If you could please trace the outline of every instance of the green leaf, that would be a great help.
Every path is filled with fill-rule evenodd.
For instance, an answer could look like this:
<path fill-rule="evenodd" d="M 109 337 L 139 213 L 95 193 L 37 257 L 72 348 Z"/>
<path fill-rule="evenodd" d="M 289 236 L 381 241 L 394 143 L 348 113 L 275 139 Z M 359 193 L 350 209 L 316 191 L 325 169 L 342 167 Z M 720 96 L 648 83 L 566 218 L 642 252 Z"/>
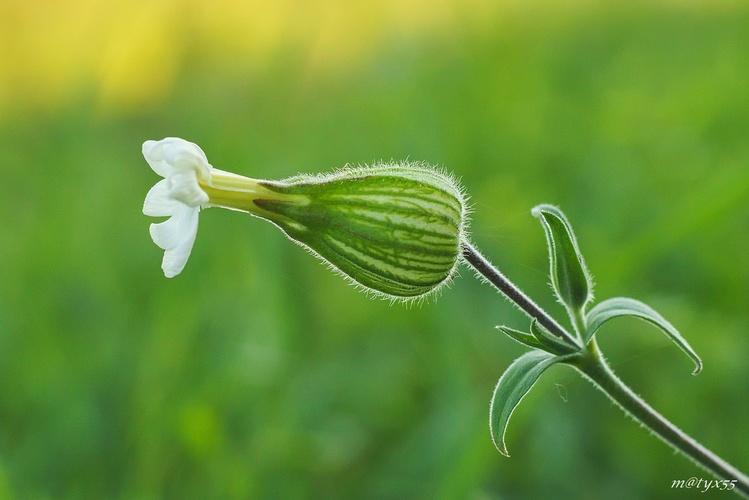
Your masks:
<path fill-rule="evenodd" d="M 533 318 L 530 328 L 532 336 L 540 342 L 545 350 L 554 353 L 563 355 L 579 351 L 580 347 L 569 343 L 561 338 L 551 333 L 534 319 Z"/>
<path fill-rule="evenodd" d="M 551 279 L 555 292 L 564 305 L 572 312 L 582 312 L 585 306 L 592 299 L 592 280 L 585 265 L 570 224 L 560 209 L 551 205 L 544 204 L 533 207 L 532 214 L 540 220 L 544 228 L 550 255 Z"/>
<path fill-rule="evenodd" d="M 509 456 L 504 440 L 505 431 L 510 417 L 519 403 L 532 387 L 545 369 L 563 359 L 543 351 L 535 350 L 526 353 L 512 363 L 499 379 L 492 398 L 490 409 L 490 428 L 493 441 L 499 452 L 505 456 Z"/>
<path fill-rule="evenodd" d="M 696 366 L 693 374 L 698 374 L 702 368 L 702 362 L 700 358 L 674 326 L 649 306 L 639 301 L 629 298 L 620 297 L 606 300 L 595 306 L 587 315 L 587 330 L 584 336 L 584 342 L 587 343 L 604 323 L 613 318 L 624 316 L 633 316 L 651 323 L 658 327 L 686 354 L 692 359 Z"/>
<path fill-rule="evenodd" d="M 543 346 L 536 337 L 526 332 L 521 331 L 513 329 L 503 325 L 501 325 L 496 327 L 496 328 L 509 337 L 519 343 L 526 346 L 538 349 L 543 349 Z"/>

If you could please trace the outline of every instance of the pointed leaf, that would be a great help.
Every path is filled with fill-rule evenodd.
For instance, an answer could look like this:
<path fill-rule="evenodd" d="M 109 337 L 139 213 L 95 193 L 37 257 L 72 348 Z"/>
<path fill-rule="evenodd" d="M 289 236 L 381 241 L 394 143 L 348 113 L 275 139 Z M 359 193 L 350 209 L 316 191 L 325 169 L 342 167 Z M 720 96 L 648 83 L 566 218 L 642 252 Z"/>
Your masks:
<path fill-rule="evenodd" d="M 587 330 L 584 336 L 584 340 L 586 344 L 593 336 L 602 324 L 615 317 L 628 316 L 636 317 L 651 323 L 658 327 L 686 354 L 692 359 L 696 366 L 693 374 L 698 374 L 702 368 L 702 362 L 700 358 L 674 326 L 649 306 L 639 301 L 629 298 L 620 297 L 609 299 L 598 304 L 587 314 Z"/>
<path fill-rule="evenodd" d="M 530 329 L 533 337 L 538 340 L 546 351 L 561 355 L 568 354 L 579 351 L 580 347 L 571 344 L 559 337 L 551 333 L 534 319 L 533 319 L 531 323 Z"/>
<path fill-rule="evenodd" d="M 538 349 L 543 349 L 543 345 L 537 340 L 538 339 L 529 333 L 507 327 L 503 325 L 501 325 L 496 327 L 496 328 L 509 337 L 517 342 L 526 346 Z"/>
<path fill-rule="evenodd" d="M 533 386 L 543 371 L 562 359 L 558 357 L 543 351 L 535 350 L 524 354 L 510 365 L 500 378 L 493 395 L 490 408 L 490 428 L 494 444 L 501 454 L 509 457 L 504 440 L 504 436 L 509 419 L 517 405 Z"/>
<path fill-rule="evenodd" d="M 554 289 L 560 300 L 572 311 L 582 311 L 587 302 L 592 298 L 592 280 L 586 267 L 570 224 L 560 209 L 551 205 L 539 205 L 532 209 L 532 214 L 541 221 L 545 231 L 550 255 L 551 278 Z"/>

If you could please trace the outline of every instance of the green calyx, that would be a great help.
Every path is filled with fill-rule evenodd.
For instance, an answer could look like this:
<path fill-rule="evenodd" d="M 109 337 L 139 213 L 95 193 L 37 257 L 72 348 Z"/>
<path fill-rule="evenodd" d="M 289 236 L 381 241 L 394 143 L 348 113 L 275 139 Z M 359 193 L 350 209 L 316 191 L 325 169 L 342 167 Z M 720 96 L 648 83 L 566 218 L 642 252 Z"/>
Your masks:
<path fill-rule="evenodd" d="M 405 163 L 341 170 L 329 175 L 294 177 L 281 182 L 260 181 L 260 185 L 274 195 L 254 197 L 254 214 L 271 221 L 284 231 L 290 238 L 308 249 L 356 284 L 379 295 L 397 299 L 417 299 L 436 291 L 452 277 L 459 261 L 461 240 L 464 234 L 466 221 L 466 206 L 463 193 L 453 179 L 425 165 Z"/>

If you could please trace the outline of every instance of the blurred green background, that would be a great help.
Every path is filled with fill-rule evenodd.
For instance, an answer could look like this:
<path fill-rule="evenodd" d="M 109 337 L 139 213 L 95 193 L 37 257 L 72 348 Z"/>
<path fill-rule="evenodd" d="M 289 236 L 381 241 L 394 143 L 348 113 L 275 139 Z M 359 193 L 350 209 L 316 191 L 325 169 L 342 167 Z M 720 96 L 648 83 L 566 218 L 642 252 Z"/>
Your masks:
<path fill-rule="evenodd" d="M 710 498 L 710 494 L 670 489 L 672 480 L 708 476 L 637 426 L 571 370 L 559 366 L 548 371 L 512 417 L 507 438 L 512 458 L 500 457 L 488 432 L 488 402 L 499 374 L 525 350 L 493 329 L 499 322 L 523 329 L 528 321 L 467 270 L 435 301 L 411 309 L 368 298 L 331 273 L 268 223 L 237 213 L 212 209 L 202 213 L 198 240 L 184 273 L 169 281 L 160 271 L 161 251 L 151 242 L 141 202 L 157 178 L 140 155 L 143 140 L 177 136 L 199 143 L 214 166 L 252 177 L 272 179 L 373 161 L 410 158 L 442 166 L 461 177 L 473 202 L 472 240 L 510 277 L 550 311 L 562 315 L 549 290 L 543 230 L 529 212 L 539 202 L 557 203 L 568 213 L 594 276 L 599 299 L 625 294 L 648 302 L 679 328 L 706 363 L 702 375 L 690 377 L 691 363 L 656 330 L 635 320 L 614 321 L 598 337 L 621 377 L 662 413 L 740 469 L 749 470 L 749 132 L 749 3 L 718 0 L 612 2 L 593 0 L 188 1 L 4 0 L 0 13 L 0 498 L 509 498 Z"/>

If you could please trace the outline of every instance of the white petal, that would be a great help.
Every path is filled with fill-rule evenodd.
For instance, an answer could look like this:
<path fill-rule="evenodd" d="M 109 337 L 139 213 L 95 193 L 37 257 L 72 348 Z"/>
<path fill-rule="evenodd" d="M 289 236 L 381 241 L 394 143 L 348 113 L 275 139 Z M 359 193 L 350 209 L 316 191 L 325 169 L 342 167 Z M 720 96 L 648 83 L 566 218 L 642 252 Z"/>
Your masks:
<path fill-rule="evenodd" d="M 159 161 L 163 160 L 163 152 L 159 151 L 163 148 L 164 141 L 147 140 L 143 143 L 142 150 L 144 156 L 147 160 L 152 159 Z"/>
<path fill-rule="evenodd" d="M 162 268 L 166 277 L 169 278 L 176 276 L 183 270 L 188 260 L 197 235 L 198 223 L 198 210 L 193 210 L 190 214 L 189 233 L 183 234 L 184 240 L 175 248 L 166 250 L 162 262 Z"/>
<path fill-rule="evenodd" d="M 181 203 L 173 198 L 170 194 L 169 183 L 166 179 L 160 181 L 150 189 L 144 201 L 143 212 L 145 215 L 158 217 L 161 216 L 170 216 L 177 212 Z"/>
<path fill-rule="evenodd" d="M 181 157 L 181 156 L 192 157 L 196 158 L 205 163 L 208 163 L 206 155 L 200 147 L 195 143 L 178 138 L 164 138 L 160 143 L 164 145 L 164 149 L 162 158 L 169 163 L 173 163 Z"/>
<path fill-rule="evenodd" d="M 210 179 L 210 173 L 211 167 L 204 153 L 200 147 L 193 143 L 179 139 L 174 139 L 166 142 L 163 152 L 163 160 L 178 172 L 183 172 L 189 170 L 193 170 L 202 179 Z"/>
<path fill-rule="evenodd" d="M 163 151 L 166 144 L 166 140 L 158 141 L 149 140 L 144 143 L 142 149 L 143 155 L 151 168 L 159 175 L 163 177 L 167 177 L 171 170 L 170 166 L 164 161 Z"/>
<path fill-rule="evenodd" d="M 168 179 L 170 188 L 169 196 L 191 207 L 200 207 L 208 203 L 209 199 L 208 195 L 199 186 L 196 174 L 193 170 L 186 171 L 171 175 Z"/>
<path fill-rule="evenodd" d="M 156 245 L 165 250 L 173 249 L 178 247 L 196 231 L 198 218 L 198 208 L 190 207 L 185 205 L 180 205 L 174 215 L 164 222 L 150 225 L 150 233 L 153 240 Z"/>
<path fill-rule="evenodd" d="M 157 141 L 149 140 L 144 142 L 142 149 L 144 157 L 154 171 L 163 177 L 167 177 L 175 172 L 187 170 L 196 170 L 201 179 L 210 179 L 210 173 L 211 167 L 204 152 L 197 144 L 179 138 L 170 137 Z"/>

